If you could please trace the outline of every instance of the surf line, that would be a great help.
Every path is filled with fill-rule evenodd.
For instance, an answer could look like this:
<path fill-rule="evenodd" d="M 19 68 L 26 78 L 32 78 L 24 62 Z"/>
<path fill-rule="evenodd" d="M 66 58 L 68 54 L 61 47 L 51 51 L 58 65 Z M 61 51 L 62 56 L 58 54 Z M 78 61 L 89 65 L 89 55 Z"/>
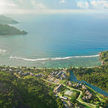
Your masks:
<path fill-rule="evenodd" d="M 62 57 L 48 58 L 41 58 L 33 59 L 20 57 L 14 56 L 10 56 L 9 59 L 12 59 L 21 60 L 34 62 L 39 61 L 51 61 L 62 60 L 66 60 L 74 58 L 92 58 L 99 57 L 99 55 L 91 55 L 87 56 L 72 56 L 66 57 Z"/>

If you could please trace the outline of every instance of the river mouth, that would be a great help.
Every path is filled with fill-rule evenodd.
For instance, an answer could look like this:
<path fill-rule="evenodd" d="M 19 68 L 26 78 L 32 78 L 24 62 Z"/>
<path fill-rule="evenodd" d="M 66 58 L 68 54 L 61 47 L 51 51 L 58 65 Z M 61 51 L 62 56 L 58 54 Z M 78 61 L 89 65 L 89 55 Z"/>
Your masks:
<path fill-rule="evenodd" d="M 91 88 L 95 91 L 103 95 L 108 97 L 108 93 L 97 87 L 90 84 L 85 81 L 81 81 L 77 80 L 77 79 L 73 72 L 71 70 L 70 75 L 70 81 L 81 83 L 83 83 L 90 87 Z"/>

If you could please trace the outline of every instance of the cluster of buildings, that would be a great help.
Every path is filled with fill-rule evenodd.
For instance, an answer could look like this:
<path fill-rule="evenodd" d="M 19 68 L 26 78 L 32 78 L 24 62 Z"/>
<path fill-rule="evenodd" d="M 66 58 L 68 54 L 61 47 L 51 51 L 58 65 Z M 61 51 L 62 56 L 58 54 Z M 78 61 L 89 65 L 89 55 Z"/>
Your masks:
<path fill-rule="evenodd" d="M 17 73 L 21 76 L 26 76 L 32 74 L 29 72 L 24 73 L 21 71 Z"/>
<path fill-rule="evenodd" d="M 26 71 L 30 72 L 34 72 L 36 69 L 35 70 L 33 69 L 28 68 L 24 67 L 12 67 L 6 66 L 8 67 L 4 66 L 0 66 L 0 71 L 4 71 L 2 72 L 6 71 L 5 72 L 18 73 L 22 73 Z"/>
<path fill-rule="evenodd" d="M 80 83 L 72 83 L 71 81 L 67 81 L 67 85 L 74 88 L 78 89 L 84 87 L 82 86 L 85 86 Z"/>
<path fill-rule="evenodd" d="M 64 86 L 58 82 L 61 80 L 64 80 L 68 78 L 67 73 L 66 75 L 66 71 L 60 70 L 58 71 L 54 71 L 49 74 L 47 78 L 47 80 L 51 82 L 52 81 L 54 83 L 58 84 L 58 86 L 54 88 L 54 93 L 57 95 L 62 91 Z M 39 73 L 33 73 L 33 70 L 32 69 L 22 68 L 7 67 L 5 68 L 0 67 L 0 70 L 3 71 L 8 71 L 13 73 L 17 73 L 17 75 L 22 76 L 29 76 L 27 75 L 33 76 L 38 78 L 43 77 L 46 75 L 42 73 L 37 72 Z M 78 89 L 81 89 L 79 90 L 83 91 L 84 95 L 82 98 L 82 100 L 87 101 L 91 99 L 92 99 L 93 95 L 85 85 L 80 83 L 72 83 L 71 81 L 67 81 L 66 84 L 71 87 Z M 74 92 L 70 90 L 66 90 L 63 96 L 59 96 L 63 102 L 66 108 L 68 108 L 68 106 L 72 106 L 71 101 L 70 101 L 68 97 L 71 97 L 73 93 Z M 68 103 L 68 104 L 65 102 L 66 100 Z M 72 108 L 74 107 L 70 107 Z"/>
<path fill-rule="evenodd" d="M 64 85 L 60 84 L 54 89 L 54 93 L 56 93 L 60 92 L 63 86 Z"/>
<path fill-rule="evenodd" d="M 35 77 L 41 77 L 46 76 L 44 74 L 40 73 L 38 74 L 36 74 Z"/>
<path fill-rule="evenodd" d="M 65 71 L 54 71 L 52 72 L 48 75 L 47 80 L 56 84 L 60 84 L 59 83 L 60 80 L 64 80 L 68 78 Z"/>
<path fill-rule="evenodd" d="M 74 88 L 82 90 L 84 92 L 84 96 L 81 98 L 85 101 L 89 101 L 88 100 L 92 99 L 93 94 L 92 94 L 84 84 L 78 83 L 72 83 L 69 81 L 67 82 L 68 86 L 70 86 Z"/>
<path fill-rule="evenodd" d="M 25 73 L 21 71 L 17 73 L 20 75 L 18 76 L 29 76 L 27 75 L 38 77 L 39 78 L 45 76 L 45 75 L 41 73 L 35 74 L 34 74 L 31 72 L 25 72 Z"/>
<path fill-rule="evenodd" d="M 57 79 L 61 79 L 62 80 L 67 79 L 67 76 L 64 71 L 58 71 L 60 72 L 56 71 L 51 73 L 50 72 L 51 77 L 56 77 Z"/>
<path fill-rule="evenodd" d="M 92 99 L 93 94 L 91 93 L 85 85 L 82 85 L 82 90 L 84 90 L 84 96 L 81 98 L 85 101 L 89 101 L 88 100 Z"/>
<path fill-rule="evenodd" d="M 56 96 L 59 96 L 57 95 L 60 91 L 61 93 L 61 91 L 64 86 L 61 84 L 60 84 L 54 89 L 54 94 L 55 92 Z M 61 99 L 63 100 L 67 100 L 68 98 L 64 96 L 60 96 Z"/>
<path fill-rule="evenodd" d="M 69 107 L 73 108 L 75 107 L 72 107 L 72 104 L 70 100 L 69 95 L 71 97 L 73 93 L 74 92 L 70 90 L 66 90 L 64 93 L 64 95 L 60 95 L 59 97 L 62 101 L 65 107 L 66 108 L 71 108 Z M 64 86 L 61 84 L 60 84 L 54 89 L 54 93 L 56 94 L 57 97 L 59 93 L 62 92 Z"/>
<path fill-rule="evenodd" d="M 7 72 L 5 71 L 10 72 L 17 72 L 21 70 L 11 67 L 13 68 L 9 67 L 0 67 L 0 71 L 1 71 L 5 72 L 3 71 Z"/>
<path fill-rule="evenodd" d="M 92 97 L 92 93 L 90 93 L 87 89 L 85 92 L 85 96 L 82 97 L 83 100 L 86 101 L 91 99 Z"/>
<path fill-rule="evenodd" d="M 73 86 L 71 87 L 73 87 L 78 89 L 84 87 L 82 86 L 85 86 L 80 83 L 75 83 L 71 85 Z"/>
<path fill-rule="evenodd" d="M 80 83 L 72 83 L 71 81 L 67 81 L 67 85 L 74 88 L 78 89 L 87 90 L 87 88 L 84 84 Z"/>

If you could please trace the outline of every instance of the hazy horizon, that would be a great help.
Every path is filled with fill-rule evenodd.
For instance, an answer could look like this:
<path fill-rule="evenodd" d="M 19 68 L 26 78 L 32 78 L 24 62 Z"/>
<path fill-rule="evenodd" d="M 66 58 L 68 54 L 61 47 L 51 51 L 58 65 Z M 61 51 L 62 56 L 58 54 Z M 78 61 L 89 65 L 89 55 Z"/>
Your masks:
<path fill-rule="evenodd" d="M 108 1 L 106 0 L 53 0 L 55 1 L 47 0 L 48 1 L 42 0 L 28 0 L 30 1 L 24 0 L 0 0 L 0 14 L 31 14 L 29 13 L 36 14 L 43 14 L 48 13 L 46 14 L 62 13 L 107 13 L 108 9 Z"/>

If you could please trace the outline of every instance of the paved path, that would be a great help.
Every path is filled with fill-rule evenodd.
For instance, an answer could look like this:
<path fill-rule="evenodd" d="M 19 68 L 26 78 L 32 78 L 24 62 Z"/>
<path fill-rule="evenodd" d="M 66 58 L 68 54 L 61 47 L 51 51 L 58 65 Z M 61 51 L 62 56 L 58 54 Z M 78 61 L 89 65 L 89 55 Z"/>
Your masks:
<path fill-rule="evenodd" d="M 81 98 L 82 94 L 83 94 L 81 90 L 76 89 L 68 86 L 63 83 L 59 83 L 61 84 L 67 88 L 71 90 L 75 90 L 79 92 L 80 92 L 80 94 L 77 99 L 77 101 L 78 101 L 82 104 L 88 107 L 89 108 L 96 108 L 96 105 L 90 103 L 84 102 Z M 45 79 L 41 79 L 49 83 L 56 84 L 53 82 L 51 82 Z"/>

